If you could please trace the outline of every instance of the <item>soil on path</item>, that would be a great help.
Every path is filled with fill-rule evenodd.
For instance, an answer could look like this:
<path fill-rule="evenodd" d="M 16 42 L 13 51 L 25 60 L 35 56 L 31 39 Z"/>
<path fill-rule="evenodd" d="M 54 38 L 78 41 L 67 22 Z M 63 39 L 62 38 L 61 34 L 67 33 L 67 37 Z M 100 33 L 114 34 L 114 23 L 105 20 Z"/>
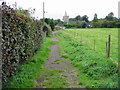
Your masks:
<path fill-rule="evenodd" d="M 71 61 L 67 59 L 63 58 L 60 57 L 60 55 L 59 51 L 60 53 L 59 46 L 58 44 L 54 44 L 56 45 L 52 45 L 50 49 L 51 49 L 50 56 L 48 59 L 47 61 L 46 59 L 46 64 L 42 67 L 52 70 L 63 70 L 63 72 L 60 72 L 60 75 L 61 77 L 66 76 L 66 82 L 68 82 L 69 86 L 68 88 L 85 88 L 83 86 L 79 85 L 79 83 L 76 70 L 74 66 L 72 64 L 71 66 Z M 41 87 L 40 84 L 42 82 L 45 80 L 46 76 L 41 76 L 36 82 L 38 88 Z M 57 33 L 57 32 L 53 32 L 53 34 L 52 41 L 57 42 L 58 42 L 58 39 L 55 37 L 55 33 Z M 49 77 L 48 75 L 47 77 Z"/>

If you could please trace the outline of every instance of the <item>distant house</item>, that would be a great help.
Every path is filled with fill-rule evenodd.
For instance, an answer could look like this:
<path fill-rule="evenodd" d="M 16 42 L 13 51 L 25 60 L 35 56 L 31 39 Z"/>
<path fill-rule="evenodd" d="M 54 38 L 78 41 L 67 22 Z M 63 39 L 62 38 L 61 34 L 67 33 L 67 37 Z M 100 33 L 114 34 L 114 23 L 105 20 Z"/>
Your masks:
<path fill-rule="evenodd" d="M 63 25 L 57 24 L 55 27 L 56 28 L 63 29 L 67 28 Z"/>

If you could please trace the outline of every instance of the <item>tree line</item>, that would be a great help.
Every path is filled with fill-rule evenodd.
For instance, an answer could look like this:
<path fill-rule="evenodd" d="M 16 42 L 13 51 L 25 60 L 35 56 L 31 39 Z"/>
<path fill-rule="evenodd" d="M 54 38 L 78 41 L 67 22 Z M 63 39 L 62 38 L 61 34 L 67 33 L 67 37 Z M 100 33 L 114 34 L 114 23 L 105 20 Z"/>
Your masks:
<path fill-rule="evenodd" d="M 94 14 L 94 16 L 93 20 L 90 21 L 88 16 L 86 15 L 82 16 L 78 15 L 77 16 L 73 18 L 69 18 L 69 23 L 68 24 L 64 22 L 59 19 L 56 20 L 48 18 L 45 18 L 45 22 L 51 26 L 52 30 L 56 29 L 55 28 L 55 24 L 56 26 L 58 24 L 63 25 L 67 28 L 120 28 L 120 19 L 116 17 L 115 17 L 113 12 L 111 12 L 104 18 L 100 18 L 99 20 L 97 13 Z"/>
<path fill-rule="evenodd" d="M 94 15 L 94 18 L 91 25 L 93 26 L 91 27 L 100 28 L 120 28 L 120 19 L 116 17 L 114 17 L 114 13 L 112 12 L 110 12 L 106 17 L 102 19 L 98 19 L 97 16 L 97 14 Z"/>

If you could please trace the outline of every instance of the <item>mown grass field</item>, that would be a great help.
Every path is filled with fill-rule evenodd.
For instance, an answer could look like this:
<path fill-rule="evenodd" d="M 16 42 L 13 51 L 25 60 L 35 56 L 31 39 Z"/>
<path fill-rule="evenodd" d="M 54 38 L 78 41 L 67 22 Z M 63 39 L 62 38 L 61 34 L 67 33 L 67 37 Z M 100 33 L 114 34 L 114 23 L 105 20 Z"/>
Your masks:
<path fill-rule="evenodd" d="M 81 41 L 81 36 L 82 38 L 82 42 L 83 44 L 88 46 L 89 48 L 93 50 L 94 46 L 94 39 L 96 42 L 96 51 L 104 56 L 106 55 L 106 43 L 108 40 L 108 35 L 111 35 L 111 46 L 110 50 L 111 48 L 110 58 L 114 60 L 118 60 L 118 29 L 116 28 L 93 28 L 89 29 L 66 29 L 65 32 L 66 32 L 73 35 L 74 37 L 74 33 L 77 41 Z"/>
<path fill-rule="evenodd" d="M 60 46 L 63 48 L 61 48 L 66 54 L 61 57 L 66 58 L 67 58 L 71 60 L 71 62 L 77 69 L 79 80 L 79 84 L 84 86 L 87 88 L 118 88 L 118 65 L 113 61 L 117 60 L 118 49 L 117 44 L 117 29 L 65 29 L 67 30 L 59 31 L 56 35 L 60 41 Z M 106 57 L 105 43 L 109 34 L 112 36 L 111 45 L 111 58 Z M 96 46 L 97 47 L 95 52 L 92 48 L 94 38 L 95 39 L 97 39 Z M 88 45 L 86 45 L 86 37 L 88 34 L 89 40 Z M 81 43 L 80 41 L 80 37 L 82 34 L 83 40 L 85 42 Z M 74 33 L 76 33 L 78 34 L 76 38 L 74 38 Z"/>

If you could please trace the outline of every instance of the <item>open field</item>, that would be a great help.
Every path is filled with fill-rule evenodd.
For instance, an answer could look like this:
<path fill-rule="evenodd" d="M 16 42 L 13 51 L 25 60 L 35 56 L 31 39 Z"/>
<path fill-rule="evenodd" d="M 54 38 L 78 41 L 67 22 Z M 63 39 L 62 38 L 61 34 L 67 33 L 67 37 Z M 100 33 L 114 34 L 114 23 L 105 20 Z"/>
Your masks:
<path fill-rule="evenodd" d="M 59 44 L 60 44 L 62 48 L 60 49 L 65 53 L 67 53 L 62 56 L 64 58 L 70 59 L 72 64 L 77 68 L 79 84 L 84 86 L 87 88 L 117 88 L 118 86 L 118 69 L 117 55 L 115 54 L 118 54 L 117 50 L 117 29 L 111 29 L 107 34 L 107 30 L 109 29 L 96 29 L 96 32 L 95 29 L 67 29 L 63 31 L 59 31 L 56 35 L 60 41 Z M 107 36 L 110 34 L 112 35 L 111 46 L 111 58 L 106 57 L 105 51 L 105 47 L 104 43 L 105 43 L 107 39 L 103 39 L 108 37 Z M 92 50 L 90 47 L 90 42 L 90 40 L 92 45 L 92 39 L 93 41 L 95 37 L 99 42 L 96 43 L 97 49 L 96 47 L 96 51 Z M 89 35 L 89 43 L 87 46 L 85 41 L 87 35 Z M 80 36 L 81 34 L 84 39 L 82 40 L 85 42 L 81 43 L 80 40 Z M 77 37 L 74 37 L 74 32 L 76 32 L 78 33 Z M 101 35 L 100 33 L 101 31 Z M 91 44 L 91 48 L 92 46 Z M 112 54 L 113 52 L 113 56 Z M 89 48 L 88 46 L 89 45 Z M 103 49 L 100 49 L 101 48 Z"/>
<path fill-rule="evenodd" d="M 106 54 L 106 43 L 108 40 L 108 35 L 111 35 L 111 46 L 110 50 L 111 48 L 110 58 L 114 60 L 118 60 L 118 29 L 116 28 L 93 28 L 89 29 L 66 29 L 65 32 L 66 32 L 73 35 L 73 37 L 75 33 L 76 40 L 80 41 L 80 43 L 82 39 L 82 43 L 88 46 L 89 47 L 91 48 L 89 49 L 94 49 L 94 40 L 96 41 L 95 44 L 96 42 L 96 47 L 95 51 L 96 51 L 101 54 L 105 56 Z"/>

